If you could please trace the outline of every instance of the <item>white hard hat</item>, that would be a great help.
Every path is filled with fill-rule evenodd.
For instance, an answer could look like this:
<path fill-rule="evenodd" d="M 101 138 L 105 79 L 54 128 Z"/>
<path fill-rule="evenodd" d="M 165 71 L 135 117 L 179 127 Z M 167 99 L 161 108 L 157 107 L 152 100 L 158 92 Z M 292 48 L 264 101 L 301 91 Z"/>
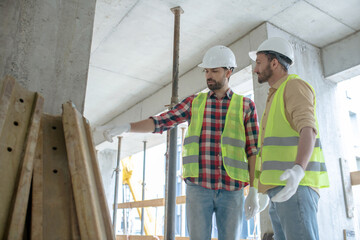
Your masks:
<path fill-rule="evenodd" d="M 287 57 L 292 61 L 291 66 L 294 62 L 294 52 L 292 47 L 290 43 L 286 40 L 282 38 L 278 37 L 274 37 L 266 40 L 260 45 L 256 51 L 253 51 L 249 52 L 249 55 L 252 60 L 256 61 L 256 54 L 259 52 L 265 51 L 269 51 L 279 53 Z"/>
<path fill-rule="evenodd" d="M 215 68 L 222 67 L 233 68 L 237 67 L 237 66 L 234 53 L 227 47 L 221 45 L 217 45 L 209 49 L 204 55 L 202 63 L 198 65 L 199 67 L 204 68 Z"/>

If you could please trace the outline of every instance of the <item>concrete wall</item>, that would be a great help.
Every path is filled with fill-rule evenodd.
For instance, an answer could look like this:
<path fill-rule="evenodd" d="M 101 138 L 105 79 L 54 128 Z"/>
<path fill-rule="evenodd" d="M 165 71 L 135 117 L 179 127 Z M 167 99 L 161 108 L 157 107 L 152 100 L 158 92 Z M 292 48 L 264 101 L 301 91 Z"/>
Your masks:
<path fill-rule="evenodd" d="M 323 149 L 326 161 L 330 182 L 330 188 L 320 190 L 321 197 L 319 202 L 318 217 L 320 235 L 320 239 L 343 239 L 343 229 L 354 230 L 357 224 L 353 219 L 347 218 L 346 214 L 339 162 L 339 158 L 346 155 L 342 142 L 340 128 L 341 121 L 339 117 L 341 110 L 341 106 L 339 106 L 336 92 L 337 88 L 336 83 L 325 79 L 323 75 L 321 58 L 319 49 L 305 42 L 300 39 L 285 32 L 270 24 L 267 23 L 260 26 L 249 34 L 251 39 L 262 39 L 270 37 L 279 36 L 288 39 L 295 49 L 295 63 L 289 70 L 290 74 L 297 74 L 303 79 L 309 82 L 315 88 L 317 99 L 317 113 Z M 259 116 L 263 113 L 267 96 L 268 86 L 261 85 L 257 83 L 257 77 L 253 74 L 254 83 L 255 101 Z M 267 213 L 266 212 L 261 215 L 261 227 L 263 233 L 268 231 L 272 228 L 269 224 Z M 256 50 L 259 44 L 252 44 L 252 49 Z"/>
<path fill-rule="evenodd" d="M 1 31 L 0 40 L 0 80 L 6 75 L 12 75 L 24 87 L 31 91 L 39 92 L 45 99 L 44 112 L 51 114 L 60 114 L 62 104 L 70 100 L 74 103 L 79 111 L 83 112 L 92 34 L 95 6 L 95 0 L 72 0 L 68 1 L 48 0 L 31 1 L 19 0 L 6 0 L 0 2 L 0 27 Z"/>

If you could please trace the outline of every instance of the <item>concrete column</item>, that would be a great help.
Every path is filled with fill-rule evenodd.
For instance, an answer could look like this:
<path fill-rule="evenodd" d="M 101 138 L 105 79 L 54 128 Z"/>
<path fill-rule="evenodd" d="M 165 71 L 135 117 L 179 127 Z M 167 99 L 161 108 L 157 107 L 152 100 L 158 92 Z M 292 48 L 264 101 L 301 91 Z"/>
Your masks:
<path fill-rule="evenodd" d="M 96 0 L 71 0 L 67 1 L 49 0 L 28 1 L 22 0 L 6 0 L 0 2 L 0 27 L 1 31 L 0 38 L 0 80 L 6 75 L 13 76 L 23 86 L 29 90 L 39 92 L 45 99 L 44 112 L 51 114 L 61 114 L 61 104 L 70 100 L 74 103 L 79 111 L 83 113 L 89 60 Z"/>
<path fill-rule="evenodd" d="M 340 119 L 341 106 L 339 106 L 337 96 L 337 87 L 336 83 L 325 79 L 322 70 L 322 62 L 319 49 L 309 44 L 294 36 L 289 34 L 274 26 L 268 23 L 264 23 L 249 34 L 250 36 L 252 49 L 256 50 L 260 43 L 267 38 L 277 36 L 282 37 L 289 40 L 293 46 L 295 51 L 295 64 L 289 70 L 289 74 L 297 74 L 312 85 L 316 91 L 317 103 L 317 114 L 322 145 L 330 180 L 330 188 L 320 190 L 320 198 L 318 212 L 318 221 L 319 225 L 320 239 L 343 239 L 343 229 L 354 230 L 356 225 L 353 218 L 347 218 L 345 209 L 343 188 L 342 188 L 340 167 L 338 158 L 347 155 L 341 144 Z M 255 101 L 259 116 L 261 116 L 265 108 L 265 103 L 267 98 L 268 84 L 257 84 L 257 77 L 253 74 Z M 261 214 L 261 227 L 262 233 L 270 231 L 271 227 L 267 211 Z"/>
<path fill-rule="evenodd" d="M 115 175 L 114 171 L 116 168 L 117 150 L 106 149 L 101 151 L 98 151 L 97 155 L 98 161 L 98 162 L 102 178 L 106 198 L 109 209 L 109 213 L 112 219 L 113 215 L 113 205 L 115 181 Z M 122 196 L 122 172 L 120 172 L 119 175 L 120 176 L 119 185 L 118 198 L 118 202 L 121 202 Z M 121 165 L 120 164 L 120 169 L 122 169 Z M 120 211 L 118 215 L 119 218 Z"/>

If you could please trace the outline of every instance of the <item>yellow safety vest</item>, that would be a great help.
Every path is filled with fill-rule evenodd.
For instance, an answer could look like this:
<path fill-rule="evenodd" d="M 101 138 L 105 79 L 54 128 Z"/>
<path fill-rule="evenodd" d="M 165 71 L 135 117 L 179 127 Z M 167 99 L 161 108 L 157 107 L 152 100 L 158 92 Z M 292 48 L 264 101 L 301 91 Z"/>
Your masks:
<path fill-rule="evenodd" d="M 223 165 L 228 175 L 233 179 L 248 182 L 249 180 L 248 165 L 245 150 L 246 139 L 245 134 L 245 130 L 243 122 L 243 96 L 233 93 L 226 116 L 225 124 L 223 132 L 221 136 L 221 146 Z M 199 177 L 199 144 L 202 128 L 204 111 L 208 94 L 206 93 L 200 93 L 193 101 L 191 111 L 192 115 L 190 124 L 184 141 L 183 154 L 183 177 Z"/>
<path fill-rule="evenodd" d="M 298 75 L 293 74 L 288 76 L 285 82 L 281 84 L 275 94 L 269 111 L 267 124 L 265 130 L 264 142 L 262 148 L 262 152 L 257 154 L 257 156 L 254 186 L 257 187 L 259 179 L 262 184 L 267 185 L 285 185 L 287 181 L 280 181 L 280 177 L 285 170 L 293 167 L 296 158 L 299 138 L 299 133 L 292 128 L 285 115 L 284 98 L 284 92 L 287 82 L 291 79 L 300 79 Z M 314 113 L 316 122 L 317 132 L 316 140 L 313 152 L 306 169 L 304 178 L 301 180 L 300 185 L 321 188 L 329 187 L 328 175 L 322 150 L 319 133 L 318 122 L 316 116 L 316 100 L 314 104 L 315 106 Z M 258 147 L 261 143 L 261 139 L 259 136 Z M 311 85 L 309 85 L 314 93 L 315 95 L 315 92 Z M 261 127 L 259 135 L 261 137 Z M 261 167 L 262 165 L 262 170 L 260 173 Z"/>

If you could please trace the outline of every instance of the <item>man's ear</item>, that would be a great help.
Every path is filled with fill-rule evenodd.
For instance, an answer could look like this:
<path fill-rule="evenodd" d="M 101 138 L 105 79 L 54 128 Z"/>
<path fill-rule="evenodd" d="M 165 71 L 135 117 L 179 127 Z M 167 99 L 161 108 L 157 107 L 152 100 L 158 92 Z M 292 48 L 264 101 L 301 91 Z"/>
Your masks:
<path fill-rule="evenodd" d="M 233 70 L 229 69 L 227 69 L 226 76 L 226 78 L 230 78 L 231 74 L 232 74 Z"/>
<path fill-rule="evenodd" d="M 273 68 L 275 68 L 280 64 L 278 60 L 278 59 L 275 58 L 271 60 L 271 63 L 270 63 Z"/>

